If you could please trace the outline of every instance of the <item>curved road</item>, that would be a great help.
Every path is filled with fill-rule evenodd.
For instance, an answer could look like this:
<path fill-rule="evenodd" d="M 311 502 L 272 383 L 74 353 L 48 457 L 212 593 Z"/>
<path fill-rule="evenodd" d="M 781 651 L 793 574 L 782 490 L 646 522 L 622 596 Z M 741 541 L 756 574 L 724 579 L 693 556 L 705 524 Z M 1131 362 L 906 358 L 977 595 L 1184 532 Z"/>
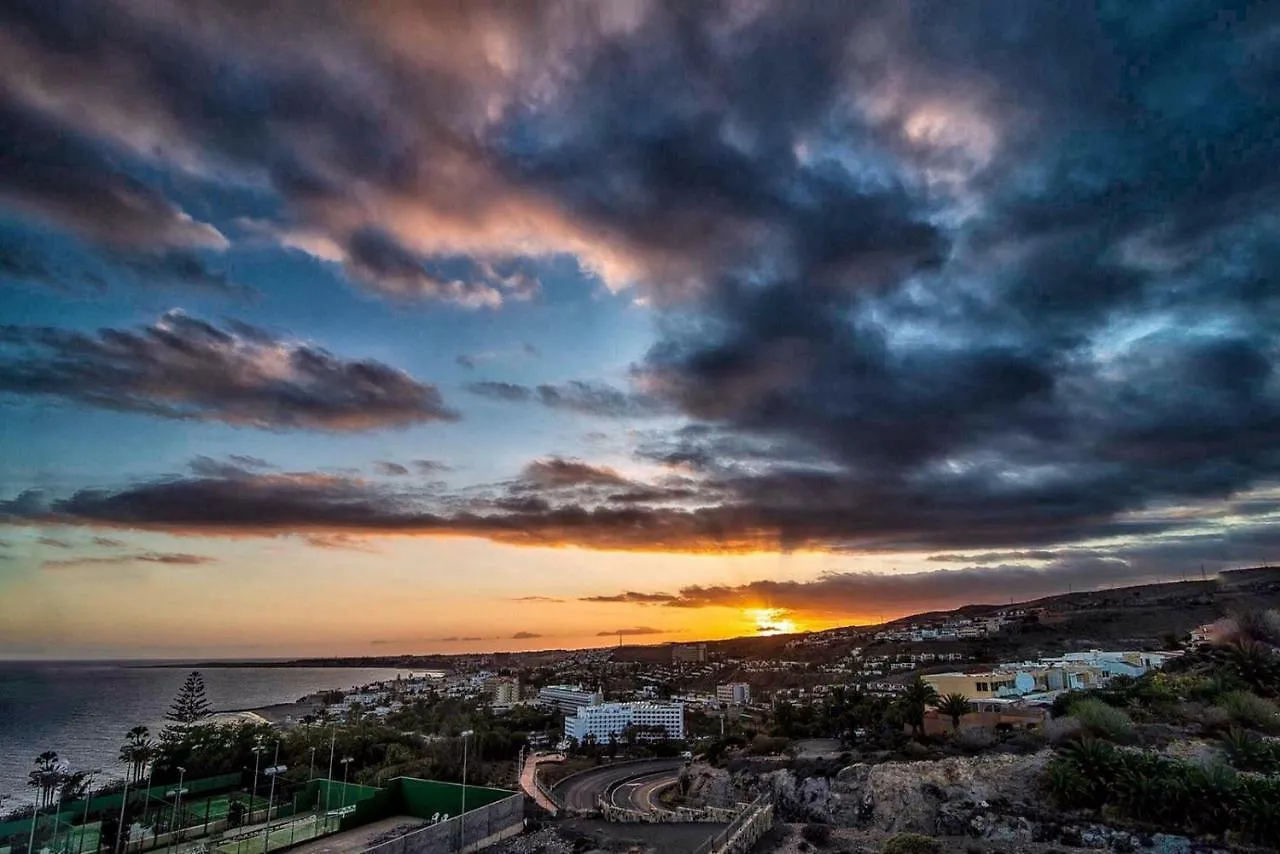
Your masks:
<path fill-rule="evenodd" d="M 605 796 L 612 786 L 622 791 L 620 784 L 641 779 L 652 782 L 662 779 L 669 781 L 678 779 L 679 768 L 684 764 L 683 760 L 675 759 L 601 767 L 562 780 L 554 787 L 554 791 L 570 811 L 586 812 L 595 810 L 598 799 Z M 635 798 L 631 793 L 648 788 L 647 784 L 636 787 L 628 787 L 624 794 L 614 794 L 620 798 L 627 798 L 634 802 Z"/>
<path fill-rule="evenodd" d="M 655 799 L 658 791 L 678 783 L 679 770 L 666 769 L 650 772 L 642 776 L 631 779 L 617 786 L 610 796 L 611 803 L 617 808 L 642 812 L 657 810 L 659 806 Z"/>

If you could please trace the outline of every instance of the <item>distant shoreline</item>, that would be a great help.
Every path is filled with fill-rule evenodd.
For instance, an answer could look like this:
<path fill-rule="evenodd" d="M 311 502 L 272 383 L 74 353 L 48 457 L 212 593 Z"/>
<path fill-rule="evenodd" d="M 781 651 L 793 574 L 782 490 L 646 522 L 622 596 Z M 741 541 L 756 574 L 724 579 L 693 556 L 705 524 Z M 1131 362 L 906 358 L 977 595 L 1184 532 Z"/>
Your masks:
<path fill-rule="evenodd" d="M 376 659 L 362 658 L 305 659 L 265 661 L 261 660 L 165 661 L 144 661 L 121 663 L 126 667 L 148 669 L 216 669 L 239 668 L 270 669 L 317 669 L 321 668 L 370 669 L 394 669 L 410 671 L 432 670 L 437 671 L 447 671 L 456 663 L 448 656 L 424 656 L 412 659 L 400 658 Z"/>

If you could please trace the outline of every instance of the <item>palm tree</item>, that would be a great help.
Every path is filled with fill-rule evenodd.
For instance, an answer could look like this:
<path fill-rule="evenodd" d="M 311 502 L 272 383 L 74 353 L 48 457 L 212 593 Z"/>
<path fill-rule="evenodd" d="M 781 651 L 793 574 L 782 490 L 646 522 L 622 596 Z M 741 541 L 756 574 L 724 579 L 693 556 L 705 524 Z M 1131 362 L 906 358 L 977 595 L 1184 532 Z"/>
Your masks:
<path fill-rule="evenodd" d="M 35 761 L 35 768 L 29 773 L 28 785 L 39 789 L 39 803 L 38 808 L 42 809 L 52 802 L 54 793 L 62 781 L 61 765 L 57 751 L 45 751 L 38 756 Z"/>
<path fill-rule="evenodd" d="M 937 705 L 938 712 L 951 718 L 953 725 L 953 731 L 958 730 L 962 717 L 969 712 L 969 700 L 964 694 L 953 693 L 944 696 L 940 699 Z"/>
<path fill-rule="evenodd" d="M 937 703 L 939 699 L 936 689 L 917 676 L 900 697 L 899 701 L 906 721 L 911 725 L 914 734 L 918 737 L 923 733 L 924 715 L 926 708 Z"/>
<path fill-rule="evenodd" d="M 127 732 L 125 743 L 120 746 L 119 760 L 127 764 L 130 770 L 129 782 L 135 783 L 141 778 L 146 765 L 155 755 L 155 743 L 149 736 L 149 728 L 139 725 L 134 727 Z"/>

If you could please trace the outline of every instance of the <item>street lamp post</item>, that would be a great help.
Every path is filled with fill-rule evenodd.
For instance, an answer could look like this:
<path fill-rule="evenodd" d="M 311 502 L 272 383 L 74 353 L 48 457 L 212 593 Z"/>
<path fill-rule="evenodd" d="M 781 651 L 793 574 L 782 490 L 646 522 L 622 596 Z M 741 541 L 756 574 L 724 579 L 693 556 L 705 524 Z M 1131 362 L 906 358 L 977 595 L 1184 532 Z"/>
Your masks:
<path fill-rule="evenodd" d="M 173 818 L 171 824 L 171 837 L 172 839 L 175 835 L 180 837 L 180 832 L 182 828 L 177 825 L 181 819 L 181 799 L 186 790 L 183 788 L 183 784 L 185 776 L 185 768 L 180 766 L 176 769 L 179 771 L 179 780 L 177 788 L 173 791 L 165 794 L 173 794 L 175 797 L 173 812 Z"/>
<path fill-rule="evenodd" d="M 343 767 L 343 784 L 341 804 L 341 809 L 345 810 L 346 802 L 348 771 L 349 765 L 353 760 L 353 758 L 348 756 L 340 760 Z"/>
<path fill-rule="evenodd" d="M 463 754 L 462 785 L 459 820 L 460 836 L 459 852 L 465 850 L 465 819 L 466 809 L 465 805 L 467 785 L 467 755 L 468 739 L 474 734 L 472 730 L 465 730 L 460 734 L 463 741 Z"/>
<path fill-rule="evenodd" d="M 327 813 L 331 808 L 331 784 L 333 776 L 333 768 L 335 756 L 336 732 L 335 726 L 330 723 L 331 739 L 328 768 L 325 791 L 326 795 L 325 808 Z"/>
<path fill-rule="evenodd" d="M 252 819 L 254 808 L 256 804 L 259 775 L 260 761 L 261 755 L 265 750 L 261 743 L 257 743 L 251 750 L 255 755 L 255 761 L 253 781 L 253 787 L 250 801 L 249 816 L 249 822 L 252 823 Z"/>
<path fill-rule="evenodd" d="M 82 828 L 88 825 L 90 803 L 92 799 L 89 794 L 92 783 L 96 775 L 101 772 L 101 769 L 96 769 L 88 773 L 85 782 L 84 796 L 85 804 L 85 809 L 82 821 Z M 77 848 L 77 854 L 83 849 L 85 835 L 83 830 L 78 837 Z"/>
<path fill-rule="evenodd" d="M 308 782 L 314 780 L 315 761 L 316 751 L 316 747 L 312 746 L 310 749 L 310 767 L 309 771 Z"/>
<path fill-rule="evenodd" d="M 113 847 L 113 854 L 118 854 L 124 834 L 124 821 L 127 802 L 129 783 L 128 779 L 126 779 L 122 795 L 122 803 L 117 827 L 115 843 Z"/>
<path fill-rule="evenodd" d="M 60 785 L 55 792 L 55 797 L 53 817 L 53 837 L 50 846 L 51 850 L 57 852 L 58 822 L 58 816 L 60 809 L 62 794 L 62 788 Z"/>
<path fill-rule="evenodd" d="M 271 779 L 271 785 L 269 791 L 266 825 L 264 827 L 264 833 L 263 854 L 267 853 L 269 842 L 271 812 L 274 801 L 274 793 L 277 776 L 287 768 L 285 766 L 278 764 L 279 742 L 276 742 L 272 768 L 266 769 L 266 773 Z"/>

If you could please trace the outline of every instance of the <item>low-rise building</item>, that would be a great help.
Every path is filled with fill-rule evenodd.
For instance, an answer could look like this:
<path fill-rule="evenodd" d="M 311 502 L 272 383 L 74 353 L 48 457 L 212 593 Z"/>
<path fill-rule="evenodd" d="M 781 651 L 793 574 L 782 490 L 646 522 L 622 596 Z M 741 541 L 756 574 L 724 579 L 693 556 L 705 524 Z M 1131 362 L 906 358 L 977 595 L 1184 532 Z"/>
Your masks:
<path fill-rule="evenodd" d="M 987 699 L 1017 694 L 1017 674 L 1009 671 L 980 671 L 968 673 L 954 672 L 926 675 L 922 677 L 923 681 L 934 688 L 939 695 L 959 694 L 971 699 Z M 1026 689 L 1031 690 L 1033 684 Z"/>
<path fill-rule="evenodd" d="M 611 738 L 622 740 L 631 728 L 637 740 L 684 739 L 684 706 L 678 703 L 631 702 L 627 703 L 603 703 L 578 707 L 576 714 L 565 716 L 564 735 L 581 743 L 591 736 L 598 742 L 606 742 Z"/>
<path fill-rule="evenodd" d="M 750 687 L 748 683 L 736 682 L 717 686 L 716 697 L 718 702 L 732 706 L 745 706 L 750 704 Z"/>

